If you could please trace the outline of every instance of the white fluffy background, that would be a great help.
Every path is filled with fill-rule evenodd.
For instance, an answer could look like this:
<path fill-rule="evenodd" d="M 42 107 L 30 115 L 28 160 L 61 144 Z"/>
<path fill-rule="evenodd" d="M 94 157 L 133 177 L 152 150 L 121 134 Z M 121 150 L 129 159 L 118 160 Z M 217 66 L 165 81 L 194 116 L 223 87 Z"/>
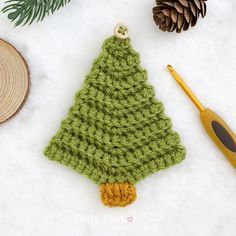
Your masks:
<path fill-rule="evenodd" d="M 167 71 L 166 66 L 169 62 L 175 66 L 203 102 L 223 117 L 236 132 L 236 80 L 235 76 L 236 50 L 236 4 L 234 0 L 222 1 L 208 0 L 208 15 L 204 20 L 200 19 L 197 26 L 182 34 L 170 34 L 159 31 L 154 24 L 151 11 L 154 4 L 154 0 L 85 0 L 72 0 L 71 3 L 54 15 L 47 18 L 41 23 L 30 26 L 14 28 L 5 15 L 0 14 L 0 37 L 14 44 L 27 60 L 30 69 L 32 85 L 29 98 L 22 111 L 13 119 L 0 126 L 0 236 L 45 236 L 54 235 L 63 236 L 144 235 L 147 231 L 149 235 L 172 236 L 234 236 L 236 231 L 236 172 L 208 137 L 202 127 L 197 110 L 184 94 Z M 172 118 L 175 130 L 179 132 L 188 152 L 187 159 L 179 165 L 153 175 L 137 184 L 138 200 L 127 208 L 106 208 L 100 201 L 99 187 L 69 168 L 46 159 L 43 155 L 43 149 L 51 137 L 55 133 L 73 101 L 74 94 L 81 86 L 85 76 L 89 72 L 92 63 L 99 53 L 103 41 L 113 33 L 113 27 L 119 22 L 129 24 L 133 47 L 141 54 L 142 64 L 149 72 L 149 81 L 155 86 L 158 98 L 164 102 L 167 114 Z"/>

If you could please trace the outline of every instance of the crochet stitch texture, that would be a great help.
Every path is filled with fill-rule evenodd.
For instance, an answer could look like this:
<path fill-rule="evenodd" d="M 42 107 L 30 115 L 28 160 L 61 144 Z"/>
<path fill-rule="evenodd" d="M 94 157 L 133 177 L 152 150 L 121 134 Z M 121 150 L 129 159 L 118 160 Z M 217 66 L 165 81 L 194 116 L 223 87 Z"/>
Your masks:
<path fill-rule="evenodd" d="M 45 150 L 45 154 L 49 159 L 54 160 L 71 167 L 97 184 L 116 183 L 127 183 L 134 184 L 150 174 L 181 162 L 184 158 L 186 153 L 185 149 L 180 143 L 180 139 L 178 134 L 172 130 L 171 120 L 164 113 L 164 107 L 162 103 L 155 98 L 154 88 L 147 83 L 147 72 L 140 65 L 140 56 L 132 47 L 129 38 L 121 40 L 113 36 L 104 41 L 101 54 L 94 62 L 91 71 L 86 77 L 82 89 L 76 93 L 74 105 L 71 108 L 66 118 L 62 123 L 60 128 L 56 135 L 54 136 Z"/>

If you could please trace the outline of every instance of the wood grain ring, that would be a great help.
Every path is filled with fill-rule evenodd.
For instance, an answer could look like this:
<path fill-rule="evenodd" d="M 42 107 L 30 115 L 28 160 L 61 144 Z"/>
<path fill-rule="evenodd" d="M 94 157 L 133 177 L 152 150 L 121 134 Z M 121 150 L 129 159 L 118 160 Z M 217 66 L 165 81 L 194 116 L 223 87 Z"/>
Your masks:
<path fill-rule="evenodd" d="M 29 72 L 28 67 L 26 62 L 19 52 L 10 44 L 4 40 L 0 39 L 0 124 L 6 121 L 12 117 L 19 112 L 26 100 L 28 96 L 30 84 Z"/>

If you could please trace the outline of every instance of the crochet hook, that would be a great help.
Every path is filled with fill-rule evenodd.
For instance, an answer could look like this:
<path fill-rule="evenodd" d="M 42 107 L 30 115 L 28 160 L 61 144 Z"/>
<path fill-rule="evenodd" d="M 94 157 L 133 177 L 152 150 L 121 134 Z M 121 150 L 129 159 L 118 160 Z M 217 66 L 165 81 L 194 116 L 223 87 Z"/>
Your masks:
<path fill-rule="evenodd" d="M 205 108 L 202 104 L 187 85 L 183 80 L 181 77 L 174 69 L 171 65 L 168 65 L 167 67 L 176 81 L 182 88 L 188 96 L 196 106 L 200 112 L 200 117 L 203 125 L 205 129 L 210 137 L 215 143 L 234 167 L 236 168 L 236 136 L 226 123 L 221 117 L 211 110 L 207 108 Z"/>

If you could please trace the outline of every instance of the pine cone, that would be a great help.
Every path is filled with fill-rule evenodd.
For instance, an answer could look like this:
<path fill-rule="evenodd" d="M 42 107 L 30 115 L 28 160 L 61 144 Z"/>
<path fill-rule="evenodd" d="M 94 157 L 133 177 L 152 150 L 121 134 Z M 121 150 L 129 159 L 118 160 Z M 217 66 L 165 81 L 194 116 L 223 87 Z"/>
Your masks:
<path fill-rule="evenodd" d="M 205 1 L 208 1 L 206 0 L 157 0 L 157 6 L 153 8 L 153 18 L 156 24 L 163 31 L 173 32 L 175 29 L 179 34 L 183 29 L 184 31 L 188 30 L 189 26 L 195 26 L 200 15 L 204 18 L 206 14 L 206 5 Z"/>

